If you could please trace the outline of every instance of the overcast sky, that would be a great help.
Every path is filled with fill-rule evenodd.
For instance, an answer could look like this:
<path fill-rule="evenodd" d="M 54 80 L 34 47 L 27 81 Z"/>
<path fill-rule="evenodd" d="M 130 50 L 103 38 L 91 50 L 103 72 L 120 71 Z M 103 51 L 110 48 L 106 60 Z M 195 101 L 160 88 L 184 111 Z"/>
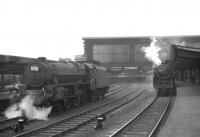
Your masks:
<path fill-rule="evenodd" d="M 34 57 L 44 56 L 50 59 L 57 59 L 60 57 L 74 58 L 75 55 L 79 54 L 83 54 L 83 44 L 82 37 L 111 37 L 115 36 L 119 37 L 132 36 L 154 36 L 177 35 L 196 35 L 200 34 L 200 19 L 199 21 L 200 13 L 199 2 L 192 0 L 186 1 L 182 0 L 108 0 L 0 0 L 0 54 L 17 55 L 17 56 Z"/>

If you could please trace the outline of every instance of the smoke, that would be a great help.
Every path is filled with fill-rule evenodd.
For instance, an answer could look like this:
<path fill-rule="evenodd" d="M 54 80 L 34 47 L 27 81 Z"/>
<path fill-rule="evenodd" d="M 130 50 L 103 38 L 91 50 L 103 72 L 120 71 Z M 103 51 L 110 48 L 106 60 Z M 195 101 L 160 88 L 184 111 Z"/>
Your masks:
<path fill-rule="evenodd" d="M 43 107 L 44 108 L 35 107 L 33 104 L 35 100 L 35 96 L 31 94 L 30 94 L 26 96 L 22 99 L 22 100 L 18 105 L 19 109 L 17 109 L 17 104 L 14 104 L 9 107 L 5 112 L 5 116 L 8 118 L 20 117 L 21 116 L 24 114 L 29 120 L 35 119 L 40 120 L 48 120 L 48 116 L 51 111 L 52 107 L 47 108 Z"/>
<path fill-rule="evenodd" d="M 169 38 L 165 37 L 153 37 L 151 42 L 149 46 L 145 47 L 142 47 L 141 50 L 145 53 L 145 57 L 152 62 L 153 62 L 153 69 L 156 66 L 160 65 L 161 63 L 167 61 L 165 60 L 170 60 L 171 57 L 170 56 L 171 48 L 170 48 L 172 44 L 182 46 L 188 45 L 187 44 L 184 40 L 183 38 L 175 37 L 167 37 Z"/>
<path fill-rule="evenodd" d="M 161 38 L 160 37 L 161 41 L 165 41 L 166 43 L 171 44 L 182 46 L 186 46 L 187 44 L 187 42 L 186 42 L 184 37 L 170 37 L 168 38 Z"/>
<path fill-rule="evenodd" d="M 159 57 L 159 52 L 161 49 L 158 45 L 157 47 L 157 43 L 156 45 L 157 41 L 156 38 L 152 38 L 152 42 L 151 42 L 150 46 L 146 47 L 142 47 L 142 51 L 145 52 L 145 57 L 149 60 L 153 62 L 153 64 L 157 66 L 161 64 L 161 61 Z"/>
<path fill-rule="evenodd" d="M 22 114 L 21 110 L 19 111 L 20 110 L 16 111 L 17 109 L 17 104 L 13 104 L 9 107 L 8 107 L 4 113 L 7 118 L 13 118 L 22 116 Z"/>

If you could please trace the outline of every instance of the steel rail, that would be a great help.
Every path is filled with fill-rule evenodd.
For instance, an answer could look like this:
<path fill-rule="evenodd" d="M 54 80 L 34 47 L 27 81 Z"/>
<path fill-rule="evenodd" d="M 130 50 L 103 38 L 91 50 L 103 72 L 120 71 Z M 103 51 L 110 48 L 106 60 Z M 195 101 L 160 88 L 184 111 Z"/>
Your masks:
<path fill-rule="evenodd" d="M 168 100 L 167 106 L 166 106 L 164 111 L 163 112 L 161 116 L 157 122 L 154 128 L 148 136 L 149 137 L 153 137 L 154 133 L 156 133 L 158 128 L 159 128 L 159 125 L 167 112 L 168 109 L 170 105 L 170 103 L 172 99 L 172 97 L 170 97 L 169 102 Z"/>
<path fill-rule="evenodd" d="M 11 129 L 15 126 L 16 126 L 18 117 L 16 117 L 14 118 L 2 120 L 0 122 L 0 133 L 3 131 Z M 106 97 L 116 94 L 125 89 L 129 87 L 128 86 L 126 83 L 126 85 L 120 86 L 113 89 L 110 91 L 114 91 L 117 90 L 117 91 L 112 93 L 105 96 Z M 26 123 L 27 124 L 30 122 Z M 119 89 L 121 90 L 118 90 Z M 32 124 L 32 121 L 31 122 Z"/>
<path fill-rule="evenodd" d="M 16 123 L 18 118 L 10 118 L 12 119 L 8 119 L 2 120 L 0 122 L 0 133 L 5 130 L 9 129 L 16 125 L 18 123 Z"/>
<path fill-rule="evenodd" d="M 111 93 L 104 96 L 104 98 L 105 98 L 112 95 L 116 94 L 122 91 L 123 90 L 124 90 L 129 87 L 127 83 L 126 85 L 124 85 L 110 91 L 112 91 L 116 90 L 118 91 L 112 92 Z M 121 88 L 122 89 L 120 89 L 120 88 Z M 119 89 L 119 90 L 118 90 L 118 89 Z"/>
<path fill-rule="evenodd" d="M 97 116 L 94 117 L 82 123 L 81 124 L 66 130 L 62 133 L 52 136 L 50 137 L 63 136 L 61 135 L 65 136 L 69 136 L 67 135 L 72 136 L 70 135 L 76 136 L 76 131 L 80 131 L 79 128 L 84 128 L 84 126 L 88 126 L 86 125 L 91 123 L 89 122 L 96 122 L 93 120 L 96 120 Z M 103 115 L 109 115 L 109 113 L 111 113 L 116 110 L 117 110 L 126 105 L 130 103 L 143 94 L 146 90 L 147 89 L 143 89 L 142 91 L 141 89 L 141 92 L 132 98 L 121 104 L 112 109 L 109 110 L 102 113 L 100 114 Z"/>
<path fill-rule="evenodd" d="M 124 85 L 118 85 L 116 86 L 115 86 L 111 88 L 108 89 L 111 91 L 112 91 L 119 88 L 123 86 Z"/>
<path fill-rule="evenodd" d="M 143 109 L 135 116 L 127 122 L 121 127 L 116 131 L 114 132 L 110 135 L 108 136 L 110 137 L 114 137 L 119 136 L 122 131 L 123 130 L 125 129 L 133 122 L 143 114 L 144 114 L 146 110 L 147 110 L 155 103 L 158 98 L 158 97 L 156 98 L 147 106 Z M 168 100 L 167 104 L 166 104 L 163 112 L 162 115 L 161 115 L 156 123 L 156 124 L 149 134 L 148 135 L 147 137 L 152 137 L 153 134 L 157 128 L 157 127 L 161 121 L 163 117 L 167 110 L 167 109 L 169 106 L 171 100 L 171 96 L 169 100 L 168 98 Z"/>
<path fill-rule="evenodd" d="M 75 130 L 84 125 L 85 125 L 90 122 L 94 120 L 96 120 L 96 119 L 98 117 L 97 115 L 93 117 L 87 120 L 86 120 L 78 125 L 75 126 L 65 130 L 65 131 L 59 133 L 49 137 L 53 137 L 62 136 L 62 135 L 66 136 L 66 134 L 70 132 L 70 133 L 74 130 Z M 143 89 L 142 92 L 141 92 L 131 99 L 128 100 L 123 103 L 122 103 L 119 105 L 111 109 L 106 111 L 106 109 L 103 113 L 99 113 L 97 114 L 104 115 L 108 114 L 120 108 L 136 99 L 138 96 L 142 95 L 145 91 L 145 89 Z"/>
<path fill-rule="evenodd" d="M 40 131 L 45 130 L 52 127 L 53 126 L 55 126 L 63 122 L 64 120 L 66 123 L 67 119 L 69 122 L 71 119 L 80 117 L 84 115 L 93 111 L 95 111 L 99 109 L 101 109 L 106 106 L 111 105 L 109 104 L 117 102 L 121 99 L 125 98 L 131 94 L 132 94 L 140 88 L 135 88 L 137 89 L 131 90 L 133 91 L 123 96 L 113 100 L 107 103 L 102 104 L 104 105 L 99 105 L 96 107 L 94 107 L 90 109 L 79 113 L 73 116 L 65 118 L 56 122 L 49 124 L 33 130 L 14 136 L 16 137 L 29 136 L 34 134 Z M 98 113 L 91 119 L 95 119 L 97 116 L 97 115 L 99 112 Z M 78 125 L 75 127 L 80 126 L 80 124 Z M 85 121 L 86 122 L 81 122 L 83 123 L 87 122 Z"/>

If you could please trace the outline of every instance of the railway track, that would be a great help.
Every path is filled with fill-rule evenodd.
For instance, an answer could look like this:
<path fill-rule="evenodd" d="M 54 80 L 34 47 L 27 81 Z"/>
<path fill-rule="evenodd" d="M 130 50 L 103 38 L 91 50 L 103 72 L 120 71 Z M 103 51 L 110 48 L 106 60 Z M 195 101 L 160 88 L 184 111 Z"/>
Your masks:
<path fill-rule="evenodd" d="M 128 88 L 128 86 L 130 85 L 126 84 L 119 87 L 117 87 L 115 88 L 110 90 L 109 92 L 110 93 L 104 96 L 106 97 L 111 96 L 120 92 L 123 90 L 126 90 L 124 89 Z M 113 92 L 114 90 L 115 92 Z M 116 90 L 117 91 L 115 91 L 115 90 Z"/>
<path fill-rule="evenodd" d="M 172 98 L 170 97 L 158 97 L 160 98 L 156 98 L 150 105 L 145 108 L 137 115 L 130 120 L 125 123 L 118 126 L 117 126 L 118 128 L 113 129 L 113 130 L 112 134 L 106 136 L 109 137 L 123 137 L 121 136 L 128 137 L 152 137 L 156 132 L 161 121 L 169 106 L 170 102 Z"/>
<path fill-rule="evenodd" d="M 71 131 L 72 131 L 93 120 L 96 120 L 98 114 L 106 114 L 111 112 L 123 106 L 132 101 L 140 95 L 145 91 L 145 89 L 141 90 L 137 89 L 133 90 L 125 95 L 109 102 L 86 111 L 75 115 L 71 117 L 66 118 L 62 120 L 60 120 L 52 124 L 35 129 L 31 131 L 25 132 L 14 137 L 22 137 L 26 136 L 33 137 L 43 137 L 47 136 L 49 137 L 60 136 L 68 133 Z M 129 97 L 132 95 L 134 95 L 134 97 Z M 137 94 L 136 92 L 137 90 Z"/>
<path fill-rule="evenodd" d="M 13 129 L 17 123 L 18 118 L 14 118 L 8 119 L 3 118 L 3 120 L 0 120 L 0 133 L 6 130 Z M 120 92 L 123 90 L 126 90 L 124 89 L 128 88 L 128 84 L 126 84 L 112 89 L 109 91 L 111 93 L 105 96 L 106 97 L 111 96 Z M 32 123 L 35 121 L 31 121 L 30 123 Z M 27 123 L 25 124 L 29 124 L 28 123 L 30 122 Z"/>
<path fill-rule="evenodd" d="M 109 87 L 109 91 L 111 91 L 119 88 L 125 85 L 126 84 L 121 84 L 119 85 L 114 86 L 110 88 Z"/>
<path fill-rule="evenodd" d="M 8 129 L 10 129 L 16 125 L 18 123 L 16 123 L 18 118 L 11 118 L 13 119 L 9 119 L 1 120 L 0 123 L 0 133 Z"/>

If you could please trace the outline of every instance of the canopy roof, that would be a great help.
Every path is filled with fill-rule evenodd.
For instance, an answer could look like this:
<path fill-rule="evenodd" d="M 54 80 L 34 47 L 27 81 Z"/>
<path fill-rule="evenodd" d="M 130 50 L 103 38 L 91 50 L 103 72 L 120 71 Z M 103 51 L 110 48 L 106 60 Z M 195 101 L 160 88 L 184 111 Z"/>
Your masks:
<path fill-rule="evenodd" d="M 184 46 L 176 45 L 172 45 L 172 52 L 174 53 L 172 53 L 174 65 L 175 68 L 192 68 L 198 66 L 199 68 L 200 64 L 200 47 L 198 48 Z"/>

